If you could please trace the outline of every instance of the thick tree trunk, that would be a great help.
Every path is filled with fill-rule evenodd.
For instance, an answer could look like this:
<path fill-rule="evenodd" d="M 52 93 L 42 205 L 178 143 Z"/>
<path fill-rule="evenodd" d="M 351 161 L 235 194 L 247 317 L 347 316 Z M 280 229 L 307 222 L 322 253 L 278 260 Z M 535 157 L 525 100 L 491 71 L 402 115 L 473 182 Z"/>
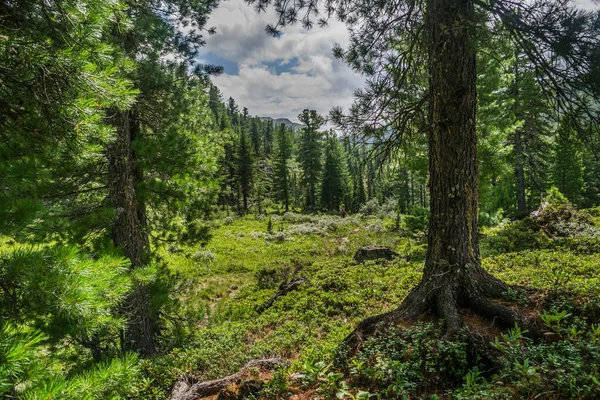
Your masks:
<path fill-rule="evenodd" d="M 132 268 L 140 267 L 143 262 L 146 241 L 139 218 L 132 163 L 131 140 L 131 127 L 130 111 L 116 111 L 113 120 L 116 130 L 116 138 L 108 147 L 107 151 L 108 167 L 109 193 L 116 214 L 113 226 L 113 240 L 116 246 L 123 247 L 124 255 L 130 260 Z M 149 308 L 149 297 L 146 289 L 143 284 L 138 283 L 128 297 L 123 308 L 128 319 L 127 329 L 124 335 L 123 347 L 127 350 L 136 350 L 143 354 L 150 354 L 154 349 L 153 332 Z"/>
<path fill-rule="evenodd" d="M 474 16 L 473 0 L 427 0 L 427 18 L 429 53 L 430 90 L 429 117 L 429 158 L 430 218 L 428 238 L 428 247 L 422 280 L 395 311 L 365 319 L 345 341 L 350 345 L 359 345 L 363 335 L 371 333 L 379 322 L 415 318 L 431 310 L 446 322 L 446 339 L 450 339 L 462 326 L 458 307 L 468 307 L 481 314 L 491 318 L 500 325 L 511 326 L 517 323 L 528 328 L 535 334 L 534 328 L 524 316 L 511 308 L 494 302 L 490 299 L 504 297 L 509 287 L 485 271 L 480 264 L 478 236 L 478 180 L 476 122 L 476 49 L 472 33 Z"/>
<path fill-rule="evenodd" d="M 477 220 L 478 216 L 478 182 L 476 122 L 476 50 L 470 33 L 473 10 L 472 0 L 428 0 L 429 53 L 430 57 L 429 65 L 431 97 L 429 113 L 430 123 L 429 141 L 430 205 L 430 219 L 427 255 L 423 278 L 424 285 L 434 281 L 446 287 L 437 295 L 438 312 L 444 316 L 448 325 L 448 333 L 457 328 L 459 315 L 453 310 L 445 310 L 456 303 L 460 291 L 470 291 L 476 288 L 464 287 L 470 280 L 474 271 L 480 269 Z"/>
<path fill-rule="evenodd" d="M 116 213 L 113 229 L 113 240 L 115 245 L 123 247 L 124 254 L 131 262 L 132 267 L 138 267 L 142 264 L 143 250 L 143 239 L 137 209 L 137 201 L 133 177 L 132 164 L 130 111 L 116 111 L 113 119 L 116 130 L 116 138 L 108 147 L 107 151 L 108 165 L 109 195 Z"/>

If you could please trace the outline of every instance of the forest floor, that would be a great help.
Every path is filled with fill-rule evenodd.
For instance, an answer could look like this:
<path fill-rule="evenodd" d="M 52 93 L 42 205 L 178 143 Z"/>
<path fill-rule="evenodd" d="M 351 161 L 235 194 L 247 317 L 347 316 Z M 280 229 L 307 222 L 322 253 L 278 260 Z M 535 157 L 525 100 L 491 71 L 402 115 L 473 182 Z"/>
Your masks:
<path fill-rule="evenodd" d="M 545 332 L 543 340 L 532 341 L 518 327 L 502 331 L 491 321 L 484 321 L 464 311 L 463 318 L 469 326 L 452 342 L 441 341 L 442 322 L 424 319 L 405 326 L 384 327 L 353 355 L 341 351 L 340 343 L 363 318 L 396 308 L 421 277 L 426 247 L 426 218 L 419 214 L 406 216 L 399 222 L 384 215 L 339 217 L 328 215 L 313 216 L 290 213 L 268 217 L 250 215 L 243 218 L 224 217 L 214 225 L 213 236 L 204 247 L 169 246 L 159 252 L 171 271 L 179 277 L 170 331 L 178 333 L 162 346 L 173 349 L 165 355 L 144 362 L 145 373 L 154 380 L 152 397 L 163 398 L 183 375 L 194 382 L 223 377 L 239 370 L 250 360 L 277 357 L 291 361 L 291 365 L 268 372 L 255 368 L 246 372 L 247 379 L 260 381 L 258 389 L 238 395 L 238 399 L 417 398 L 529 398 L 548 399 L 571 398 L 598 398 L 600 391 L 600 225 L 599 210 L 593 210 L 587 224 L 562 221 L 557 235 L 534 228 L 528 221 L 502 222 L 494 227 L 483 228 L 481 248 L 484 267 L 503 281 L 531 288 L 527 293 L 515 291 L 513 305 L 539 318 Z M 389 246 L 401 255 L 392 261 L 354 262 L 353 257 L 358 248 L 373 244 Z M 307 278 L 293 290 L 269 302 L 281 283 L 297 277 Z M 235 398 L 236 383 L 220 399 Z"/>

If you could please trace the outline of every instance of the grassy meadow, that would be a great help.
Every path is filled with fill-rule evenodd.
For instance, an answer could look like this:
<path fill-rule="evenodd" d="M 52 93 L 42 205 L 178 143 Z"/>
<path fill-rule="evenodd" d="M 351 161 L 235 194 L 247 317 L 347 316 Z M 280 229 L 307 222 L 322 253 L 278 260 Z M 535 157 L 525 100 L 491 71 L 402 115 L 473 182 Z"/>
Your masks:
<path fill-rule="evenodd" d="M 440 340 L 443 323 L 432 318 L 391 327 L 383 327 L 354 354 L 347 354 L 339 344 L 363 318 L 394 309 L 420 280 L 426 249 L 426 218 L 418 212 L 399 218 L 381 213 L 351 216 L 287 214 L 249 215 L 242 218 L 224 217 L 213 222 L 211 239 L 199 246 L 165 246 L 159 254 L 179 283 L 173 295 L 176 301 L 166 329 L 176 332 L 163 347 L 172 349 L 166 355 L 143 362 L 144 373 L 153 383 L 146 397 L 164 398 L 175 381 L 188 374 L 198 381 L 218 378 L 237 371 L 252 359 L 279 357 L 292 361 L 290 366 L 265 375 L 254 373 L 265 382 L 263 388 L 249 397 L 267 399 L 377 398 L 381 399 L 444 398 L 593 398 L 600 393 L 600 286 L 598 270 L 600 263 L 600 234 L 598 209 L 585 213 L 587 222 L 568 221 L 559 226 L 565 234 L 548 234 L 526 221 L 497 221 L 495 226 L 481 229 L 483 265 L 501 280 L 529 288 L 527 292 L 515 290 L 512 304 L 533 315 L 538 315 L 544 330 L 544 339 L 532 342 L 518 327 L 506 330 L 465 311 L 463 317 L 468 326 L 453 343 Z M 389 246 L 401 255 L 392 261 L 357 263 L 352 258 L 359 247 L 374 244 Z M 265 302 L 275 294 L 281 282 L 301 275 L 309 281 L 264 307 Z"/>

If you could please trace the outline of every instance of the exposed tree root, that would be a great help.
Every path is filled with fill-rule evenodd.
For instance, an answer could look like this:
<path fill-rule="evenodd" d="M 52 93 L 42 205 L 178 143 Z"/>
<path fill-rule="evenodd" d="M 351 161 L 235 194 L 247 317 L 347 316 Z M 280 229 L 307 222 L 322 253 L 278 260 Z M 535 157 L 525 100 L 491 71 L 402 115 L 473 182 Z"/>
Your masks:
<path fill-rule="evenodd" d="M 517 290 L 523 289 L 507 285 L 478 266 L 467 266 L 461 270 L 447 268 L 446 272 L 423 278 L 419 285 L 410 292 L 398 308 L 389 312 L 367 318 L 357 325 L 354 331 L 344 339 L 344 343 L 349 351 L 355 352 L 366 338 L 376 332 L 378 326 L 406 321 L 414 320 L 430 312 L 445 321 L 445 333 L 442 339 L 451 340 L 463 325 L 460 315 L 459 309 L 467 308 L 477 314 L 490 320 L 504 328 L 512 327 L 516 324 L 528 331 L 529 336 L 538 337 L 540 332 L 536 325 L 535 320 L 512 308 L 499 303 L 493 300 L 506 298 L 510 289 Z"/>
<path fill-rule="evenodd" d="M 247 363 L 244 367 L 234 374 L 219 379 L 200 382 L 194 382 L 194 378 L 186 377 L 174 385 L 170 399 L 173 400 L 194 400 L 199 398 L 218 394 L 219 392 L 243 377 L 248 370 L 255 367 L 271 370 L 279 366 L 289 365 L 287 361 L 279 358 L 272 358 L 270 359 L 253 360 Z"/>

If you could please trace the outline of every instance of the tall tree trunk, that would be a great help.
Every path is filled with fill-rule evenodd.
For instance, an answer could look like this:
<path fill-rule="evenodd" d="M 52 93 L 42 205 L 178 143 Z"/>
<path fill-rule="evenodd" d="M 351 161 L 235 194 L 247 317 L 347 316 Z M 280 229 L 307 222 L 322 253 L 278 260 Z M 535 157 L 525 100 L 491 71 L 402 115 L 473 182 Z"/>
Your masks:
<path fill-rule="evenodd" d="M 427 252 L 423 282 L 440 281 L 434 277 L 444 276 L 445 287 L 438 295 L 436 301 L 439 311 L 445 318 L 450 331 L 457 329 L 458 317 L 456 307 L 448 306 L 457 302 L 457 287 L 465 285 L 464 276 L 469 277 L 473 270 L 480 269 L 478 242 L 478 187 L 477 142 L 475 125 L 476 111 L 476 54 L 468 21 L 472 21 L 473 7 L 472 0 L 428 0 L 429 54 L 429 67 L 431 96 L 429 110 L 430 128 L 429 132 L 430 218 Z"/>
<path fill-rule="evenodd" d="M 141 267 L 144 247 L 140 224 L 138 216 L 136 194 L 134 185 L 132 165 L 130 111 L 116 111 L 113 119 L 116 130 L 115 140 L 107 148 L 109 190 L 110 198 L 116 213 L 113 229 L 113 240 L 115 245 L 123 247 L 124 254 L 131 262 L 131 267 Z"/>
<path fill-rule="evenodd" d="M 429 51 L 430 94 L 429 113 L 429 158 L 430 218 L 426 259 L 422 279 L 418 286 L 410 292 L 398 309 L 363 321 L 347 339 L 345 343 L 355 345 L 361 341 L 363 335 L 371 333 L 379 322 L 397 319 L 413 319 L 431 310 L 446 322 L 446 339 L 450 339 L 462 327 L 458 307 L 468 307 L 481 314 L 493 318 L 500 325 L 512 326 L 516 323 L 533 330 L 529 320 L 512 308 L 494 302 L 489 299 L 505 297 L 509 287 L 485 271 L 480 264 L 478 236 L 478 180 L 476 126 L 476 49 L 471 30 L 474 24 L 473 0 L 427 0 L 427 20 Z"/>
<path fill-rule="evenodd" d="M 132 168 L 132 172 L 134 188 L 137 200 L 137 212 L 142 240 L 142 246 L 145 253 L 150 250 L 150 245 L 148 232 L 147 211 L 145 199 L 143 195 L 140 195 L 140 188 L 144 180 L 144 173 L 143 168 L 134 150 L 132 148 L 131 152 Z M 134 107 L 130 112 L 130 140 L 132 144 L 141 134 L 141 125 L 137 108 L 135 105 Z"/>
<path fill-rule="evenodd" d="M 107 147 L 109 194 L 116 214 L 113 226 L 113 240 L 116 246 L 123 247 L 124 255 L 130 260 L 132 268 L 139 268 L 143 263 L 145 240 L 139 218 L 133 174 L 131 144 L 131 126 L 130 111 L 115 111 L 113 119 L 116 130 L 116 139 Z M 149 354 L 154 350 L 153 331 L 149 307 L 149 297 L 146 289 L 143 284 L 137 283 L 125 302 L 124 308 L 128 321 L 123 346 L 127 350 L 136 350 L 143 354 Z"/>

